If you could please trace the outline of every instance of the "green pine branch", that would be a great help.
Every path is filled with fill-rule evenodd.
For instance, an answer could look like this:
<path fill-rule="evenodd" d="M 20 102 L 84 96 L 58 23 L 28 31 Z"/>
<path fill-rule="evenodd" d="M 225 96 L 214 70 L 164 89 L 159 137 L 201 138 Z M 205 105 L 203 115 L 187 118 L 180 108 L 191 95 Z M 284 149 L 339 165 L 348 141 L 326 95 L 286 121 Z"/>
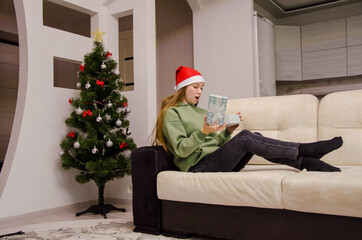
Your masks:
<path fill-rule="evenodd" d="M 62 151 L 61 155 L 62 167 L 66 170 L 75 170 L 77 173 L 75 180 L 79 183 L 84 183 L 94 180 L 98 186 L 104 185 L 108 181 L 118 178 L 130 173 L 131 168 L 129 152 L 137 147 L 127 130 L 131 123 L 127 119 L 128 113 L 127 111 L 128 103 L 127 99 L 122 95 L 124 84 L 115 72 L 117 64 L 112 57 L 107 56 L 108 52 L 104 50 L 103 43 L 95 41 L 93 51 L 84 55 L 84 61 L 80 68 L 78 76 L 78 81 L 80 85 L 80 92 L 79 97 L 69 98 L 74 110 L 65 121 L 66 126 L 70 128 L 72 132 L 68 132 L 60 145 Z"/>

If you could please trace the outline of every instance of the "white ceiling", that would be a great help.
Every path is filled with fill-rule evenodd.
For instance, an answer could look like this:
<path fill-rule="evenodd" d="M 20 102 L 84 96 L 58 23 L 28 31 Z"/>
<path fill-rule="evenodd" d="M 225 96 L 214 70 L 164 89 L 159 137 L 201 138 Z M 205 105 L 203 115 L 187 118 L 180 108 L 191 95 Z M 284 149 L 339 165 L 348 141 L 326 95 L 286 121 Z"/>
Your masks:
<path fill-rule="evenodd" d="M 334 3 L 341 2 L 340 0 L 272 0 L 270 1 L 275 3 L 275 5 L 276 5 L 284 11 L 290 11 L 304 9 L 309 7 L 322 6 L 322 5 Z"/>
<path fill-rule="evenodd" d="M 361 0 L 254 0 L 254 2 L 269 12 L 277 18 L 280 18 L 294 15 L 307 13 L 309 12 L 318 11 L 334 7 L 347 5 L 358 2 L 361 2 Z"/>

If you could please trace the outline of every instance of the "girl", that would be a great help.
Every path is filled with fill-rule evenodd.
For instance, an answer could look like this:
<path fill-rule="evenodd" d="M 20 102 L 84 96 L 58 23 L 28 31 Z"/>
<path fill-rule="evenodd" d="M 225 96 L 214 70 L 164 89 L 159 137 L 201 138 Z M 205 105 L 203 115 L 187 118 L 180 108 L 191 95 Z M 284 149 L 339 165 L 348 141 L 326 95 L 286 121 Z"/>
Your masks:
<path fill-rule="evenodd" d="M 235 125 L 230 127 L 218 126 L 216 121 L 213 125 L 206 124 L 206 117 L 207 111 L 197 107 L 205 82 L 201 74 L 197 71 L 191 68 L 180 66 L 176 72 L 176 81 L 177 93 L 166 98 L 162 102 L 161 110 L 159 114 L 155 128 L 155 138 L 152 144 L 157 145 L 161 144 L 165 150 L 173 155 L 175 164 L 181 171 L 198 172 L 221 172 L 240 171 L 248 162 L 254 154 L 263 157 L 272 162 L 291 166 L 300 170 L 305 169 L 309 171 L 322 171 L 331 172 L 341 170 L 320 160 L 324 155 L 341 147 L 343 143 L 342 137 L 338 137 L 325 141 L 321 141 L 310 143 L 299 143 L 282 141 L 269 138 L 263 136 L 259 133 L 253 133 L 247 130 L 243 130 L 230 140 L 231 134 L 239 125 Z"/>

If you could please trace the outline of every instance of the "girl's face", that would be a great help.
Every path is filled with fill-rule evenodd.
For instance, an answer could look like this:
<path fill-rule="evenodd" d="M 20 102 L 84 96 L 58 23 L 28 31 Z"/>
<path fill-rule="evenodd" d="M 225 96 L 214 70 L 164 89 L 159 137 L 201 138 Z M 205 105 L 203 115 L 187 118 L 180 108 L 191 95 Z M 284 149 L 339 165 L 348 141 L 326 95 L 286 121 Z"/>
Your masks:
<path fill-rule="evenodd" d="M 197 82 L 199 83 L 194 83 L 187 86 L 186 87 L 184 102 L 189 103 L 187 104 L 192 104 L 194 105 L 198 103 L 200 98 L 202 94 L 202 91 L 204 86 L 204 82 Z"/>

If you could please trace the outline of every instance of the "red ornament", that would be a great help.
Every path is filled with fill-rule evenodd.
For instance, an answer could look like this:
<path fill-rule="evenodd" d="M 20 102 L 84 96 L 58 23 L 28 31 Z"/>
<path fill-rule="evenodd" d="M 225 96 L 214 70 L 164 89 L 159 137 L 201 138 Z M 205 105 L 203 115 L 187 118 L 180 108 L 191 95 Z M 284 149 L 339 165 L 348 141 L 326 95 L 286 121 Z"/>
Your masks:
<path fill-rule="evenodd" d="M 108 50 L 107 52 L 107 57 L 113 56 L 112 55 Z"/>
<path fill-rule="evenodd" d="M 89 116 L 92 116 L 92 112 L 89 110 L 87 111 L 83 111 L 83 117 L 86 117 L 87 113 Z"/>
<path fill-rule="evenodd" d="M 71 131 L 68 135 L 68 138 L 71 137 L 73 138 L 75 135 L 75 131 L 72 132 Z"/>
<path fill-rule="evenodd" d="M 100 86 L 104 87 L 104 81 L 99 81 L 97 78 L 97 85 L 102 85 Z"/>
<path fill-rule="evenodd" d="M 85 68 L 85 65 L 80 65 L 80 71 L 83 72 Z"/>
<path fill-rule="evenodd" d="M 72 104 L 72 100 L 70 99 L 69 98 L 69 103 Z"/>
<path fill-rule="evenodd" d="M 127 143 L 125 142 L 120 144 L 120 148 L 123 149 L 123 147 L 127 147 Z"/>

